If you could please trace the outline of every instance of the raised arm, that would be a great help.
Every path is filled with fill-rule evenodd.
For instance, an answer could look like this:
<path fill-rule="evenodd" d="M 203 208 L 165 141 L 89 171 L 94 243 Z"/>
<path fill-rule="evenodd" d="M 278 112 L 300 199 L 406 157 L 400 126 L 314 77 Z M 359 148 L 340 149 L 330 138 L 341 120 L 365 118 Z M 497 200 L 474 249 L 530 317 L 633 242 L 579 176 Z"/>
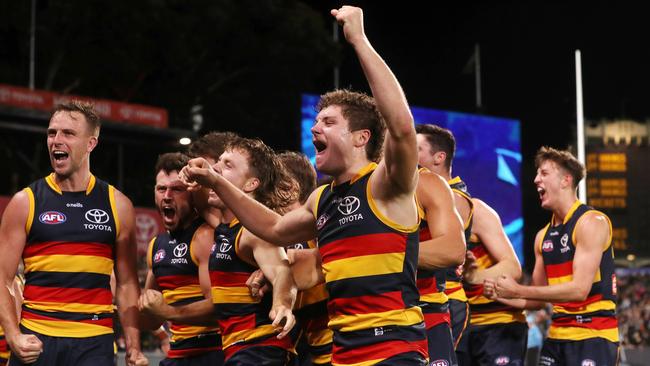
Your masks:
<path fill-rule="evenodd" d="M 126 196 L 117 190 L 113 190 L 119 225 L 119 229 L 115 247 L 116 252 L 115 256 L 116 294 L 118 311 L 125 338 L 127 350 L 126 357 L 128 365 L 143 364 L 147 359 L 142 355 L 140 347 L 140 335 L 138 321 L 139 316 L 138 303 L 140 291 L 136 268 L 137 248 L 135 237 L 135 211 L 131 202 Z"/>
<path fill-rule="evenodd" d="M 240 240 L 240 249 L 241 253 L 252 253 L 254 260 L 272 286 L 273 292 L 273 304 L 269 316 L 277 330 L 279 330 L 278 338 L 282 338 L 287 335 L 295 323 L 295 319 L 292 313 L 292 309 L 297 295 L 297 289 L 291 273 L 288 259 L 284 249 L 273 245 L 264 241 L 248 232 L 244 231 Z"/>
<path fill-rule="evenodd" d="M 6 207 L 0 223 L 0 249 L 3 254 L 3 259 L 0 263 L 0 308 L 0 319 L 9 346 L 14 354 L 25 363 L 33 363 L 38 359 L 43 347 L 41 342 L 35 335 L 22 334 L 18 325 L 17 306 L 13 292 L 14 279 L 19 262 L 25 246 L 27 236 L 26 225 L 30 211 L 30 202 L 28 190 L 17 192 Z"/>
<path fill-rule="evenodd" d="M 363 14 L 360 8 L 349 6 L 344 6 L 337 10 L 332 10 L 331 13 L 342 26 L 347 41 L 354 49 L 361 65 L 379 110 L 386 122 L 388 132 L 385 140 L 384 159 L 380 164 L 377 171 L 380 182 L 376 186 L 377 190 L 373 192 L 378 199 L 384 199 L 403 194 L 411 194 L 414 190 L 416 182 L 417 160 L 417 145 L 413 119 L 406 98 L 398 81 L 392 72 L 377 52 L 373 48 L 365 34 L 363 24 Z"/>
<path fill-rule="evenodd" d="M 314 192 L 303 206 L 290 212 L 283 216 L 269 209 L 249 196 L 220 175 L 213 169 L 205 159 L 197 158 L 190 161 L 188 165 L 182 169 L 180 176 L 183 181 L 195 189 L 197 183 L 205 187 L 213 189 L 244 226 L 255 235 L 268 242 L 284 247 L 294 243 L 306 241 L 316 237 L 316 221 L 312 209 L 316 199 Z"/>
<path fill-rule="evenodd" d="M 462 221 L 455 207 L 453 194 L 447 183 L 437 174 L 430 172 L 421 172 L 417 188 L 417 195 L 418 201 L 424 211 L 431 239 L 420 242 L 418 262 L 418 267 L 425 269 L 436 269 L 457 266 L 464 262 L 466 246 L 464 238 Z"/>
<path fill-rule="evenodd" d="M 521 266 L 518 260 L 511 243 L 503 229 L 501 221 L 497 213 L 490 207 L 482 201 L 478 199 L 472 199 L 474 206 L 474 211 L 472 227 L 472 233 L 478 237 L 496 263 L 491 267 L 487 269 L 466 270 L 464 279 L 469 283 L 474 284 L 481 284 L 486 279 L 495 279 L 503 275 L 507 275 L 517 280 L 521 277 Z"/>

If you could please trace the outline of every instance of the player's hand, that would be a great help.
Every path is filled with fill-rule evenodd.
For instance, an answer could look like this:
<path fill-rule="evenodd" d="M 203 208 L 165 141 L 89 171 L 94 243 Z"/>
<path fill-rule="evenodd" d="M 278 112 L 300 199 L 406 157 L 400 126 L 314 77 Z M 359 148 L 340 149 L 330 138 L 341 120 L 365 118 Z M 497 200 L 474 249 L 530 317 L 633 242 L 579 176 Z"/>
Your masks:
<path fill-rule="evenodd" d="M 252 297 L 259 300 L 266 294 L 269 289 L 269 285 L 262 271 L 258 269 L 250 275 L 246 282 L 246 284 L 250 291 Z"/>
<path fill-rule="evenodd" d="M 471 251 L 466 251 L 465 262 L 462 267 L 463 267 L 463 280 L 468 283 L 474 285 L 479 284 L 476 279 L 476 274 L 479 268 L 476 257 Z"/>
<path fill-rule="evenodd" d="M 519 298 L 517 289 L 519 285 L 513 278 L 507 275 L 502 275 L 497 279 L 495 288 L 496 292 L 496 296 L 501 298 L 510 299 Z"/>
<path fill-rule="evenodd" d="M 26 364 L 30 364 L 36 362 L 38 358 L 43 351 L 43 345 L 40 339 L 36 336 L 32 334 L 24 334 L 20 333 L 15 337 L 7 340 L 11 349 L 12 353 L 18 357 L 20 361 Z"/>
<path fill-rule="evenodd" d="M 127 366 L 148 366 L 149 364 L 148 359 L 144 356 L 140 350 L 128 350 L 125 357 L 126 357 L 126 362 Z"/>
<path fill-rule="evenodd" d="M 147 289 L 141 293 L 140 297 L 138 301 L 138 306 L 141 311 L 145 311 L 150 313 L 162 319 L 168 319 L 169 316 L 168 311 L 170 306 L 165 303 L 162 293 L 158 291 L 151 289 Z"/>
<path fill-rule="evenodd" d="M 295 317 L 291 309 L 283 305 L 278 306 L 274 306 L 271 310 L 269 314 L 269 318 L 273 321 L 272 325 L 275 331 L 280 332 L 277 336 L 278 339 L 281 339 L 285 337 L 293 327 L 295 324 Z"/>
<path fill-rule="evenodd" d="M 491 300 L 495 300 L 497 299 L 496 286 L 496 281 L 493 279 L 485 279 L 483 285 L 483 295 L 487 298 Z"/>
<path fill-rule="evenodd" d="M 339 9 L 332 9 L 330 13 L 334 16 L 339 24 L 343 26 L 344 35 L 347 41 L 352 44 L 366 38 L 363 26 L 363 13 L 361 8 L 350 6 L 344 6 Z"/>
<path fill-rule="evenodd" d="M 182 168 L 179 174 L 179 178 L 183 183 L 187 184 L 189 190 L 196 190 L 200 188 L 200 186 L 210 187 L 215 183 L 218 176 L 208 161 L 202 158 L 196 158 L 190 160 L 186 166 Z"/>

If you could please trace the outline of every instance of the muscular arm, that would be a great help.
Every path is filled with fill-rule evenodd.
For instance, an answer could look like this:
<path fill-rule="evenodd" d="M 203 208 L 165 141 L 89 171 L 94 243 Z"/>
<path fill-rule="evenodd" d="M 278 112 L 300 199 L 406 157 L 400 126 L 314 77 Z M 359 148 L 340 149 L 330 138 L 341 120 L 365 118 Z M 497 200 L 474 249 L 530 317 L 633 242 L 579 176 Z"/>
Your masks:
<path fill-rule="evenodd" d="M 558 284 L 542 286 L 517 286 L 517 297 L 548 302 L 563 302 L 584 301 L 588 295 L 599 267 L 604 250 L 609 246 L 611 237 L 611 228 L 610 223 L 606 216 L 598 212 L 588 212 L 579 220 L 575 229 L 576 248 L 573 263 L 573 273 L 571 281 Z"/>
<path fill-rule="evenodd" d="M 299 290 L 304 290 L 309 289 L 321 283 L 325 283 L 325 278 L 322 269 L 321 257 L 318 249 L 304 249 L 296 250 L 290 249 L 287 254 L 289 259 L 294 280 Z"/>
<path fill-rule="evenodd" d="M 203 224 L 197 231 L 193 239 L 191 247 L 192 255 L 198 264 L 198 269 L 199 283 L 203 294 L 206 299 L 212 299 L 211 292 L 211 285 L 209 273 L 209 260 L 214 239 L 214 230 L 209 224 Z"/>
<path fill-rule="evenodd" d="M 28 219 L 29 211 L 29 198 L 27 192 L 24 190 L 15 194 L 5 209 L 0 226 L 0 249 L 3 254 L 3 258 L 0 262 L 0 303 L 0 318 L 8 343 L 16 352 L 14 342 L 21 334 L 18 324 L 18 311 L 16 302 L 13 291 L 14 283 L 14 279 L 18 265 L 25 246 L 27 236 L 26 229 L 26 223 Z"/>
<path fill-rule="evenodd" d="M 361 9 L 349 6 L 344 6 L 338 10 L 332 10 L 332 14 L 342 26 L 346 39 L 356 53 L 380 112 L 386 121 L 387 131 L 385 142 L 384 158 L 377 169 L 377 184 L 373 184 L 373 192 L 376 198 L 384 199 L 405 194 L 411 195 L 415 188 L 417 165 L 417 145 L 413 119 L 406 98 L 398 81 L 388 66 L 372 46 L 365 34 L 363 24 L 363 15 Z"/>
<path fill-rule="evenodd" d="M 466 249 L 461 218 L 455 208 L 452 192 L 447 183 L 437 174 L 429 172 L 421 172 L 418 180 L 417 193 L 418 200 L 424 211 L 430 233 L 431 239 L 420 243 L 419 250 L 418 267 L 425 269 L 436 269 L 456 266 L 463 263 Z"/>
<path fill-rule="evenodd" d="M 189 165 L 182 169 L 181 177 L 184 182 L 191 184 L 195 182 L 209 188 L 213 189 L 244 226 L 248 230 L 260 238 L 281 247 L 312 239 L 317 236 L 314 216 L 312 209 L 316 199 L 316 192 L 312 193 L 304 205 L 282 216 L 266 207 L 242 191 L 220 175 L 212 168 L 206 160 L 198 158 L 190 161 Z"/>
<path fill-rule="evenodd" d="M 479 269 L 465 273 L 465 279 L 468 283 L 477 284 L 482 283 L 486 279 L 495 279 L 504 274 L 509 276 L 517 280 L 521 277 L 521 267 L 511 243 L 503 229 L 501 221 L 497 213 L 490 207 L 482 201 L 478 199 L 472 199 L 474 206 L 474 211 L 472 227 L 472 233 L 476 235 L 486 248 L 487 252 L 496 262 L 493 266 L 487 269 Z"/>
<path fill-rule="evenodd" d="M 120 320 L 124 331 L 127 349 L 127 355 L 131 355 L 134 352 L 140 353 L 140 344 L 138 324 L 138 309 L 137 305 L 140 292 L 136 269 L 137 247 L 135 237 L 135 211 L 130 200 L 120 192 L 115 189 L 115 202 L 119 220 L 120 229 L 116 240 L 115 271 L 117 284 L 116 293 L 117 303 Z"/>

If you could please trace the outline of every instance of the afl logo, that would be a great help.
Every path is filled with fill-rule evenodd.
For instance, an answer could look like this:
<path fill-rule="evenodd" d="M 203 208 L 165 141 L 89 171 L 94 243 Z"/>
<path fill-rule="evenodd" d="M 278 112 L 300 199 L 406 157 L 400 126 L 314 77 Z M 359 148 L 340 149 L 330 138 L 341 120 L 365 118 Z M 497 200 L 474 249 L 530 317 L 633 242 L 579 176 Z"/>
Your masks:
<path fill-rule="evenodd" d="M 357 211 L 360 206 L 360 202 L 358 198 L 354 196 L 347 196 L 341 200 L 338 206 L 338 211 L 342 213 L 344 215 L 350 215 Z"/>
<path fill-rule="evenodd" d="M 185 243 L 180 243 L 180 244 L 175 247 L 174 246 L 173 252 L 174 256 L 178 258 L 185 256 L 185 253 L 186 255 L 188 249 L 188 245 Z"/>
<path fill-rule="evenodd" d="M 505 356 L 501 356 L 495 359 L 495 364 L 498 365 L 506 365 L 510 363 L 510 361 L 509 357 Z"/>
<path fill-rule="evenodd" d="M 158 263 L 164 259 L 166 255 L 166 253 L 164 249 L 159 249 L 155 254 L 153 259 L 155 263 Z"/>
<path fill-rule="evenodd" d="M 67 219 L 66 215 L 60 212 L 56 211 L 49 211 L 42 213 L 39 217 L 39 221 L 44 224 L 53 225 L 64 223 Z"/>
<path fill-rule="evenodd" d="M 581 362 L 581 366 L 596 366 L 596 362 L 593 360 L 589 359 L 585 359 Z"/>
<path fill-rule="evenodd" d="M 90 222 L 96 224 L 103 224 L 109 221 L 109 215 L 104 211 L 100 209 L 90 209 L 92 210 L 88 210 L 85 214 L 85 219 Z"/>
<path fill-rule="evenodd" d="M 550 240 L 546 240 L 548 241 L 544 241 L 542 245 L 542 250 L 545 252 L 549 252 L 553 250 L 553 242 Z"/>

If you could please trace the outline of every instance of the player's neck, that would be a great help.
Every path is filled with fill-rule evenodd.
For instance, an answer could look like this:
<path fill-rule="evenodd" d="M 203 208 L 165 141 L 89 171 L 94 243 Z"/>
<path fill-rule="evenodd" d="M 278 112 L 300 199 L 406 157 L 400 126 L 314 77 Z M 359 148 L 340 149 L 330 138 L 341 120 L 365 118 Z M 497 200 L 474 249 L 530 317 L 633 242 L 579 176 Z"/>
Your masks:
<path fill-rule="evenodd" d="M 87 188 L 90 180 L 91 174 L 89 169 L 81 169 L 68 176 L 60 176 L 55 171 L 54 176 L 54 181 L 61 191 L 74 192 L 85 191 Z"/>
<path fill-rule="evenodd" d="M 337 185 L 351 180 L 365 167 L 372 162 L 366 159 L 358 159 L 348 166 L 341 174 L 337 174 L 334 178 L 334 183 Z"/>
<path fill-rule="evenodd" d="M 232 211 L 224 208 L 224 209 L 219 210 L 221 211 L 221 223 L 224 224 L 230 224 L 236 217 Z"/>
<path fill-rule="evenodd" d="M 578 199 L 575 193 L 570 193 L 562 193 L 562 197 L 558 201 L 557 205 L 552 210 L 555 220 L 554 224 L 560 224 L 564 221 Z"/>
<path fill-rule="evenodd" d="M 451 169 L 446 168 L 444 165 L 435 165 L 433 164 L 429 166 L 425 166 L 425 169 L 426 168 L 432 172 L 435 173 L 440 176 L 446 181 L 450 181 L 452 178 L 451 173 Z"/>

